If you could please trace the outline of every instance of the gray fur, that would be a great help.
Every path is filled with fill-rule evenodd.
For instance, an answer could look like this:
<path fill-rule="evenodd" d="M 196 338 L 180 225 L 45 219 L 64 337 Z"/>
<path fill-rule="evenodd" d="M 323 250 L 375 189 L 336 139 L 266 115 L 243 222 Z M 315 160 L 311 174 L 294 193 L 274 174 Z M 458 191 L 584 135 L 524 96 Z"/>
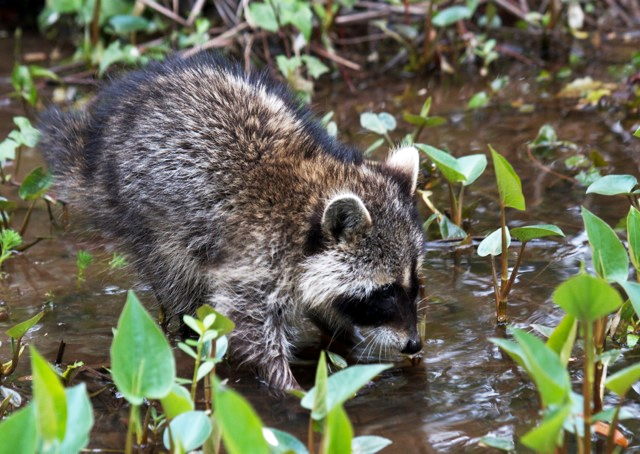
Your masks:
<path fill-rule="evenodd" d="M 253 367 L 269 385 L 284 389 L 297 386 L 288 364 L 297 332 L 309 317 L 331 331 L 360 332 L 381 351 L 416 350 L 420 345 L 416 330 L 417 269 L 421 262 L 422 236 L 413 201 L 418 161 L 416 149 L 400 150 L 385 163 L 365 162 L 360 152 L 334 141 L 313 119 L 311 114 L 286 89 L 262 75 L 248 75 L 218 56 L 205 55 L 184 61 L 176 59 L 130 74 L 101 91 L 84 111 L 66 113 L 53 109 L 41 117 L 42 152 L 57 181 L 59 196 L 84 212 L 93 226 L 119 242 L 131 254 L 142 278 L 149 283 L 169 317 L 191 312 L 208 302 L 235 321 L 237 328 L 230 338 L 231 354 L 239 361 Z"/>

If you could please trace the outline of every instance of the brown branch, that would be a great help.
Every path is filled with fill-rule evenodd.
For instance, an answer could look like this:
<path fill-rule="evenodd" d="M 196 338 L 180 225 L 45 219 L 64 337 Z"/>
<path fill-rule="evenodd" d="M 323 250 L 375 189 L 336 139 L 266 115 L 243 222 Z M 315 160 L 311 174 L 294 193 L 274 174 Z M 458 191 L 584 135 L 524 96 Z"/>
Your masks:
<path fill-rule="evenodd" d="M 161 5 L 160 5 L 152 0 L 138 0 L 143 4 L 148 7 L 155 10 L 163 15 L 184 26 L 189 26 L 186 20 L 172 11 Z"/>
<path fill-rule="evenodd" d="M 184 59 L 194 55 L 199 52 L 204 50 L 218 47 L 222 47 L 229 44 L 231 38 L 240 32 L 250 27 L 247 22 L 243 22 L 235 26 L 218 36 L 199 46 L 197 46 L 182 52 L 181 55 Z"/>
<path fill-rule="evenodd" d="M 356 63 L 350 61 L 334 53 L 329 52 L 321 46 L 316 44 L 311 44 L 311 50 L 317 54 L 323 57 L 331 60 L 338 64 L 346 67 L 353 70 L 357 71 L 361 71 L 361 66 Z"/>

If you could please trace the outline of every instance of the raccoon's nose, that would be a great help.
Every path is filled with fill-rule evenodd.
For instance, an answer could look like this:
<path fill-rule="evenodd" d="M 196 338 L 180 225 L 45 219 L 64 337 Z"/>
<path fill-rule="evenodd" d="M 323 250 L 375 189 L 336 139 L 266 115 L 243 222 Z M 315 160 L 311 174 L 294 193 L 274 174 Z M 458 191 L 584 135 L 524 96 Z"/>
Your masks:
<path fill-rule="evenodd" d="M 422 342 L 418 339 L 410 339 L 407 343 L 405 347 L 401 352 L 401 353 L 408 354 L 414 354 L 418 352 L 422 349 Z"/>

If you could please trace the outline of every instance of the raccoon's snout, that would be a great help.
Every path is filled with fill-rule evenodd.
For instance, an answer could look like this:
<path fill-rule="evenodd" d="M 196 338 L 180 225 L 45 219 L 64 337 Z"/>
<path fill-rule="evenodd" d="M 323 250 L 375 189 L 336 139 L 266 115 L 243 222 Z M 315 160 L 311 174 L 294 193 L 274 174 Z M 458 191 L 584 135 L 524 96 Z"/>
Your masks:
<path fill-rule="evenodd" d="M 423 346 L 421 340 L 418 338 L 411 338 L 413 339 L 409 339 L 405 347 L 401 352 L 401 353 L 406 354 L 413 354 L 417 353 L 421 350 Z"/>

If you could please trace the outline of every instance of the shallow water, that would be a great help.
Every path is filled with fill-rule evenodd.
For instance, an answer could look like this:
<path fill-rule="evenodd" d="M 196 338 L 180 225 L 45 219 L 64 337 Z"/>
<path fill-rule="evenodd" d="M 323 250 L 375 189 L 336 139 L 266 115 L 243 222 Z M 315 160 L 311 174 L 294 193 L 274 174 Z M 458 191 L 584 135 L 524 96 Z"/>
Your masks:
<path fill-rule="evenodd" d="M 472 94 L 486 87 L 487 81 L 465 82 L 424 77 L 356 81 L 358 92 L 353 95 L 341 81 L 325 85 L 316 97 L 318 111 L 335 110 L 341 138 L 365 147 L 376 139 L 359 128 L 360 111 L 417 112 L 427 95 L 434 98 L 432 114 L 447 117 L 449 123 L 424 133 L 421 140 L 457 155 L 486 152 L 489 142 L 509 159 L 522 179 L 527 205 L 527 212 L 508 211 L 510 226 L 554 222 L 566 232 L 567 239 L 530 244 L 507 309 L 512 325 L 527 329 L 532 323 L 555 326 L 563 313 L 550 302 L 554 287 L 576 272 L 588 255 L 580 214 L 581 204 L 613 224 L 627 213 L 627 201 L 583 194 L 586 188 L 573 185 L 539 168 L 527 157 L 525 144 L 533 139 L 542 124 L 552 124 L 561 140 L 572 141 L 584 148 L 597 150 L 608 162 L 607 172 L 640 174 L 640 140 L 628 141 L 612 127 L 618 120 L 627 132 L 639 118 L 627 117 L 615 109 L 576 110 L 574 102 L 555 98 L 563 83 L 546 85 L 535 81 L 539 68 L 509 66 L 510 84 L 494 98 L 491 107 L 473 113 L 463 110 Z M 400 362 L 346 405 L 357 435 L 372 434 L 388 437 L 394 444 L 383 452 L 467 452 L 479 450 L 478 439 L 488 434 L 521 436 L 537 422 L 539 404 L 533 383 L 487 338 L 505 335 L 495 325 L 489 262 L 471 251 L 455 253 L 431 243 L 424 256 L 426 335 L 423 361 L 416 366 Z M 111 253 L 98 238 L 75 234 L 82 227 L 73 212 L 68 230 L 52 229 L 43 204 L 35 210 L 26 238 L 52 236 L 5 264 L 6 277 L 2 282 L 2 302 L 9 307 L 11 320 L 0 323 L 2 330 L 37 313 L 46 301 L 54 301 L 41 323 L 25 337 L 52 361 L 63 338 L 67 345 L 64 362 L 82 361 L 95 369 L 107 364 L 112 333 L 124 301 L 126 290 L 133 287 L 153 311 L 153 297 L 129 270 L 105 271 Z M 221 375 L 230 377 L 230 383 L 253 403 L 265 424 L 291 432 L 305 441 L 308 415 L 293 398 L 272 397 L 250 374 L 223 368 Z M 91 448 L 116 448 L 124 445 L 126 408 L 110 388 L 93 400 L 97 418 Z M 476 205 L 471 216 L 474 233 L 484 235 L 498 226 L 497 196 L 491 168 L 467 191 L 466 200 Z M 608 78 L 607 65 L 627 62 L 629 54 L 621 44 L 612 45 L 616 52 L 602 51 L 598 60 L 577 70 L 572 77 Z M 97 260 L 87 271 L 87 281 L 77 285 L 75 257 L 80 248 L 93 251 Z M 0 138 L 12 129 L 11 117 L 22 112 L 18 103 L 2 99 L 0 106 Z M 310 387 L 315 369 L 299 364 L 293 368 L 303 387 Z M 15 375 L 17 388 L 28 390 L 26 357 Z M 534 105 L 533 113 L 519 113 L 510 103 L 517 100 Z M 446 200 L 446 188 L 436 186 L 434 200 L 443 207 Z M 567 171 L 559 164 L 571 151 L 545 163 L 562 173 Z M 640 419 L 638 396 L 632 395 L 628 409 Z M 25 158 L 23 169 L 32 168 L 39 159 L 34 152 Z M 179 356 L 179 371 L 189 376 L 190 361 Z M 1 194 L 16 199 L 15 189 L 3 186 Z M 0 357 L 8 357 L 3 333 Z M 0 40 L 0 54 L 8 46 L 7 40 Z M 11 90 L 3 79 L 0 94 Z M 640 450 L 640 442 L 635 439 L 630 450 Z M 97 388 L 101 380 L 88 379 Z M 1 76 L 11 69 L 1 67 Z M 400 140 L 405 130 L 393 138 Z"/>

